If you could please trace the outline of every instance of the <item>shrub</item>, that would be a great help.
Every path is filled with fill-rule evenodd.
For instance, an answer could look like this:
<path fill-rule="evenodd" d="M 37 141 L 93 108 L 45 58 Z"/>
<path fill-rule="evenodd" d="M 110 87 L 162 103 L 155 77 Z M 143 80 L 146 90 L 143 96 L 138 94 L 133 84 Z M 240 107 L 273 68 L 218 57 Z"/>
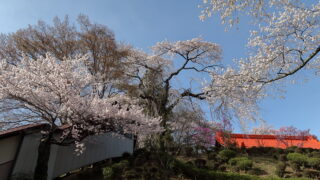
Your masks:
<path fill-rule="evenodd" d="M 312 153 L 311 151 L 311 156 L 316 158 L 320 158 L 320 152 L 318 151 L 313 151 Z"/>
<path fill-rule="evenodd" d="M 226 162 L 230 159 L 236 156 L 236 152 L 233 151 L 229 149 L 227 149 L 220 151 L 218 154 L 218 158 L 224 162 Z"/>
<path fill-rule="evenodd" d="M 248 158 L 246 157 L 234 157 L 236 158 L 232 158 L 227 162 L 232 166 L 236 166 L 238 161 L 244 160 L 248 160 Z"/>
<path fill-rule="evenodd" d="M 124 171 L 122 176 L 126 179 L 138 179 L 140 176 L 135 170 L 131 169 L 130 170 Z"/>
<path fill-rule="evenodd" d="M 302 169 L 299 167 L 302 167 L 298 164 L 290 162 L 290 166 L 296 173 L 300 171 Z"/>
<path fill-rule="evenodd" d="M 115 179 L 117 175 L 118 176 L 121 175 L 125 168 L 127 168 L 129 166 L 129 162 L 127 160 L 123 160 L 118 163 L 116 163 L 111 166 L 103 168 L 102 171 L 104 178 L 105 179 Z"/>
<path fill-rule="evenodd" d="M 103 168 L 103 175 L 104 179 L 112 179 L 113 173 L 113 171 L 111 167 L 105 167 L 107 168 Z"/>
<path fill-rule="evenodd" d="M 232 173 L 210 171 L 202 169 L 195 168 L 194 166 L 191 166 L 179 161 L 176 161 L 175 165 L 176 169 L 180 169 L 178 170 L 183 173 L 187 178 L 192 179 L 210 180 L 214 179 L 219 180 L 255 180 L 260 179 L 256 176 L 244 175 Z"/>
<path fill-rule="evenodd" d="M 247 159 L 248 160 L 244 160 L 238 161 L 237 166 L 239 170 L 244 170 L 245 172 L 251 169 L 253 165 L 253 162 L 251 160 Z"/>
<path fill-rule="evenodd" d="M 282 162 L 279 162 L 276 167 L 276 171 L 275 172 L 277 176 L 282 177 L 284 176 L 286 167 L 286 163 Z"/>
<path fill-rule="evenodd" d="M 307 162 L 309 166 L 315 169 L 319 170 L 320 166 L 320 158 L 312 157 L 310 158 L 308 158 Z"/>
<path fill-rule="evenodd" d="M 113 171 L 115 174 L 120 173 L 127 167 L 129 166 L 129 162 L 127 160 L 123 160 L 118 163 L 112 165 L 111 167 Z"/>
<path fill-rule="evenodd" d="M 287 159 L 291 162 L 301 166 L 302 165 L 304 165 L 307 161 L 307 157 L 305 155 L 298 153 L 290 153 L 287 155 Z"/>
<path fill-rule="evenodd" d="M 210 160 L 206 163 L 208 164 L 206 165 L 209 170 L 217 170 L 220 164 L 219 162 Z"/>
<path fill-rule="evenodd" d="M 229 163 L 235 171 L 243 170 L 246 171 L 250 169 L 251 169 L 253 164 L 251 160 L 250 160 L 246 157 L 235 157 L 237 158 L 233 158 L 229 160 Z"/>
<path fill-rule="evenodd" d="M 318 179 L 320 176 L 320 172 L 316 170 L 310 169 L 304 169 L 303 172 L 303 176 L 306 177 L 314 179 Z"/>

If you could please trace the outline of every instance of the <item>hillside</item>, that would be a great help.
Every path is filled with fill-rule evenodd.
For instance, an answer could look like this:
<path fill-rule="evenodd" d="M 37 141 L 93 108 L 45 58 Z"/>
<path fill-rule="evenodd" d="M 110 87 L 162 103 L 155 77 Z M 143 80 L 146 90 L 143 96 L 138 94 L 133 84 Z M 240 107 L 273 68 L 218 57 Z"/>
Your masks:
<path fill-rule="evenodd" d="M 133 155 L 128 154 L 124 154 L 122 158 L 116 160 L 104 162 L 98 164 L 81 170 L 73 174 L 60 178 L 64 180 L 83 179 L 94 179 L 98 180 L 109 179 L 137 179 L 141 180 L 156 179 L 185 180 L 194 179 L 209 180 L 213 179 L 218 180 L 242 180 L 253 180 L 260 179 L 264 180 L 275 179 L 292 179 L 296 180 L 311 179 L 320 179 L 320 151 L 311 149 L 303 149 L 292 147 L 287 149 L 265 148 L 255 148 L 241 149 L 232 148 L 226 149 L 222 148 L 213 150 L 205 153 L 199 153 L 187 151 L 178 156 L 169 155 L 171 152 L 163 153 L 141 149 L 137 150 Z"/>

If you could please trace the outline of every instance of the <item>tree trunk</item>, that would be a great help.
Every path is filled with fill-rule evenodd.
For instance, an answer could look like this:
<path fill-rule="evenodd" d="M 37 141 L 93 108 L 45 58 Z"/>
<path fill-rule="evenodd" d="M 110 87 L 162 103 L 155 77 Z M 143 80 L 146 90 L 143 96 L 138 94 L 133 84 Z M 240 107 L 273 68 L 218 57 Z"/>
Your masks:
<path fill-rule="evenodd" d="M 34 174 L 34 180 L 47 180 L 48 172 L 48 164 L 50 156 L 51 140 L 52 134 L 51 133 L 42 136 L 38 149 L 38 155 L 37 162 Z"/>

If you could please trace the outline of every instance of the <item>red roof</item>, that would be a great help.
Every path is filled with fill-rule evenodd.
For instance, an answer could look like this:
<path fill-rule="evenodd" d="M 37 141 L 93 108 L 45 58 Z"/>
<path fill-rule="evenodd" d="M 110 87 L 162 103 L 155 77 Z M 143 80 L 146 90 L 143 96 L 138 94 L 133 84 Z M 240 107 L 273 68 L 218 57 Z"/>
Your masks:
<path fill-rule="evenodd" d="M 233 143 L 237 145 L 239 147 L 244 146 L 247 148 L 254 147 L 271 147 L 284 149 L 293 146 L 304 148 L 320 149 L 320 142 L 313 136 L 288 136 L 266 135 L 244 134 L 230 134 L 216 133 L 216 139 L 219 144 L 224 145 L 227 143 Z"/>

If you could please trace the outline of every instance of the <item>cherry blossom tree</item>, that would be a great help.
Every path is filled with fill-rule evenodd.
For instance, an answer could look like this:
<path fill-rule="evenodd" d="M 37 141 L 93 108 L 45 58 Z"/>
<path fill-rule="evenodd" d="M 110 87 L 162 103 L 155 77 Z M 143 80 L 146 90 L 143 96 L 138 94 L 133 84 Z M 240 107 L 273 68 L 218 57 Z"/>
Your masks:
<path fill-rule="evenodd" d="M 251 132 L 254 134 L 265 135 L 275 135 L 279 143 L 280 143 L 284 144 L 287 148 L 291 146 L 294 146 L 303 147 L 304 142 L 307 137 L 307 136 L 311 136 L 309 128 L 308 130 L 301 130 L 293 126 L 287 126 L 281 127 L 278 129 L 274 129 L 273 127 L 266 124 L 262 124 L 260 127 L 253 128 Z M 301 142 L 297 144 L 294 144 L 292 140 L 301 140 Z M 263 139 L 262 139 L 258 142 L 262 142 L 259 144 L 263 145 Z"/>
<path fill-rule="evenodd" d="M 152 52 L 148 53 L 136 49 L 125 47 L 118 48 L 111 34 L 103 27 L 92 24 L 85 19 L 81 19 L 82 32 L 77 32 L 69 28 L 67 21 L 62 24 L 59 20 L 54 28 L 48 28 L 42 24 L 17 32 L 17 36 L 5 36 L 3 46 L 0 50 L 7 61 L 3 61 L 1 65 L 0 87 L 1 101 L 1 113 L 2 119 L 18 122 L 39 120 L 50 123 L 50 129 L 42 142 L 55 143 L 76 142 L 80 152 L 82 146 L 80 141 L 88 135 L 111 131 L 123 133 L 143 134 L 147 136 L 155 133 L 159 135 L 161 150 L 165 149 L 165 136 L 172 133 L 171 125 L 175 122 L 175 113 L 179 112 L 178 107 L 185 102 L 194 103 L 205 100 L 213 110 L 215 119 L 230 119 L 236 116 L 242 123 L 246 120 L 257 120 L 257 101 L 264 96 L 263 83 L 254 79 L 256 74 L 248 69 L 246 63 L 238 69 L 225 66 L 221 60 L 221 50 L 219 45 L 196 38 L 190 40 L 173 42 L 166 41 L 160 42 L 151 48 Z M 64 38 L 58 41 L 65 50 L 70 50 L 70 53 L 56 54 L 60 47 L 56 46 L 49 48 L 41 49 L 45 44 L 40 44 L 36 42 L 57 41 L 46 33 L 53 34 L 61 30 L 72 31 L 71 35 L 61 37 L 76 37 L 70 41 Z M 197 89 L 193 85 L 178 87 L 176 83 L 183 73 L 191 73 L 200 74 L 206 79 L 197 81 Z M 70 125 L 59 140 L 52 139 L 52 134 L 57 127 L 63 124 Z M 108 92 L 108 87 L 118 92 L 105 96 L 103 92 Z M 48 52 L 51 56 L 39 58 L 44 52 Z M 111 54 L 106 53 L 104 48 L 111 48 Z M 74 58 L 76 54 L 86 54 L 88 55 Z M 113 72 L 122 74 L 120 80 Z M 117 61 L 116 66 L 112 65 L 113 60 Z M 68 47 L 74 47 L 75 51 L 71 51 Z M 76 43 L 84 44 L 79 48 Z M 190 85 L 194 78 L 189 78 Z M 90 49 L 90 47 L 98 47 L 98 49 Z M 120 63 L 122 68 L 117 69 Z M 124 83 L 118 82 L 125 79 Z M 24 46 L 28 49 L 20 49 Z M 27 57 L 23 57 L 24 52 Z"/>
<path fill-rule="evenodd" d="M 252 128 L 251 132 L 252 134 L 263 135 L 275 135 L 277 130 L 274 129 L 273 126 L 269 125 L 265 123 L 262 124 L 258 127 L 256 127 Z"/>
<path fill-rule="evenodd" d="M 97 84 L 96 78 L 89 72 L 85 65 L 88 60 L 88 56 L 83 56 L 73 59 L 61 61 L 49 55 L 35 60 L 25 56 L 18 64 L 13 65 L 2 59 L 0 66 L 0 100 L 4 103 L 0 110 L 2 118 L 4 119 L 17 121 L 21 123 L 33 121 L 41 121 L 49 125 L 43 134 L 39 148 L 38 155 L 38 160 L 34 179 L 46 179 L 47 166 L 50 149 L 50 144 L 65 144 L 76 143 L 77 151 L 81 153 L 83 146 L 80 141 L 90 135 L 99 134 L 107 132 L 111 132 L 123 134 L 147 135 L 161 132 L 160 124 L 160 118 L 156 118 L 147 116 L 143 113 L 143 108 L 138 105 L 135 99 L 131 98 L 123 94 L 108 98 L 101 98 L 93 89 Z M 52 135 L 58 128 L 62 124 L 68 125 L 60 138 Z"/>
<path fill-rule="evenodd" d="M 194 135 L 192 137 L 193 140 L 197 147 L 198 147 L 203 150 L 207 150 L 209 148 L 214 146 L 216 141 L 215 140 L 215 130 L 211 127 L 203 127 L 199 126 L 195 128 L 194 129 Z"/>
<path fill-rule="evenodd" d="M 311 135 L 310 132 L 310 130 L 300 130 L 295 127 L 291 126 L 287 126 L 289 127 L 282 127 L 277 130 L 275 134 L 279 142 L 283 143 L 287 148 L 292 146 L 303 147 L 304 141 L 306 137 Z M 292 137 L 296 139 L 302 140 L 301 141 L 299 144 L 293 144 L 291 139 Z"/>
<path fill-rule="evenodd" d="M 205 41 L 200 38 L 195 38 L 190 40 L 173 42 L 166 41 L 160 42 L 151 48 L 153 53 L 149 54 L 135 50 L 131 51 L 128 57 L 128 63 L 132 64 L 131 68 L 126 74 L 136 80 L 130 85 L 138 87 L 133 89 L 129 94 L 141 99 L 141 103 L 148 109 L 148 113 L 162 117 L 161 125 L 165 130 L 161 136 L 163 136 L 171 131 L 169 126 L 174 109 L 187 100 L 206 100 L 214 110 L 214 114 L 217 119 L 236 117 L 241 120 L 255 120 L 257 112 L 257 101 L 260 97 L 261 85 L 249 80 L 244 76 L 239 76 L 235 70 L 223 66 L 220 58 L 221 50 L 217 44 Z M 199 82 L 200 88 L 196 89 L 191 86 L 175 88 L 175 81 L 181 77 L 184 72 L 197 73 L 207 77 L 207 82 L 203 81 Z M 162 142 L 162 149 L 165 143 Z"/>
<path fill-rule="evenodd" d="M 86 66 L 90 73 L 95 76 L 96 80 L 100 82 L 99 87 L 95 88 L 101 98 L 105 96 L 111 96 L 118 93 L 119 89 L 116 87 L 120 84 L 126 84 L 127 80 L 124 76 L 124 71 L 126 71 L 126 65 L 124 62 L 124 57 L 126 57 L 129 49 L 128 47 L 117 42 L 114 34 L 107 26 L 100 24 L 90 22 L 89 17 L 79 14 L 76 25 L 70 22 L 68 16 L 63 19 L 55 17 L 52 24 L 48 24 L 44 21 L 40 21 L 34 25 L 30 25 L 26 28 L 22 28 L 15 32 L 0 35 L 0 59 L 6 59 L 8 63 L 15 64 L 19 62 L 25 56 L 35 60 L 40 57 L 44 56 L 48 53 L 52 56 L 61 60 L 73 58 L 78 55 L 88 55 L 88 61 L 86 62 Z M 109 82 L 113 79 L 113 83 Z"/>
<path fill-rule="evenodd" d="M 231 1 L 227 0 L 203 0 L 204 4 L 200 6 L 203 10 L 200 17 L 203 21 L 206 17 L 210 17 L 214 13 L 219 13 L 222 23 L 226 23 L 232 26 L 240 21 L 240 16 L 244 14 L 253 17 L 254 21 L 254 30 L 251 31 L 251 36 L 248 42 L 248 46 L 250 50 L 249 57 L 238 61 L 240 69 L 238 73 L 245 76 L 252 81 L 264 84 L 283 79 L 296 73 L 302 69 L 313 69 L 317 72 L 319 71 L 320 31 L 320 2 L 314 1 L 292 0 L 240 0 Z"/>

